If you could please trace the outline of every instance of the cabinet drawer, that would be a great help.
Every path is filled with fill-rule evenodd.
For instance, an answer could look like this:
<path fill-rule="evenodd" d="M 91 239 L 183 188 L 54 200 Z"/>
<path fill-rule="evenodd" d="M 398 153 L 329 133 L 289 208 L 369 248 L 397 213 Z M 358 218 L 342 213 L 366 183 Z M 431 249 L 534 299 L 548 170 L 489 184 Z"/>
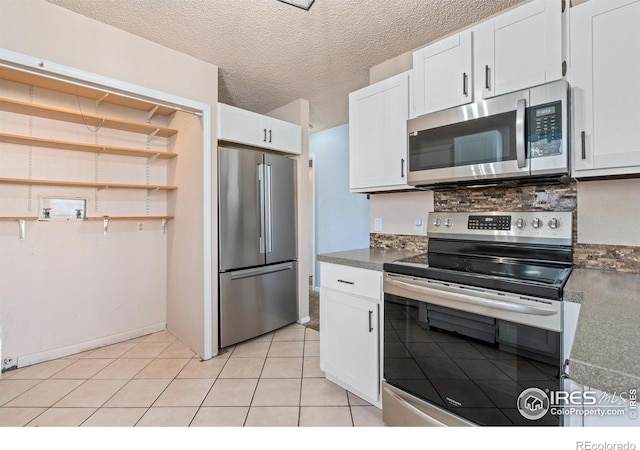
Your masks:
<path fill-rule="evenodd" d="M 321 286 L 377 300 L 381 300 L 382 296 L 382 273 L 377 271 L 346 266 L 327 263 L 321 263 Z"/>

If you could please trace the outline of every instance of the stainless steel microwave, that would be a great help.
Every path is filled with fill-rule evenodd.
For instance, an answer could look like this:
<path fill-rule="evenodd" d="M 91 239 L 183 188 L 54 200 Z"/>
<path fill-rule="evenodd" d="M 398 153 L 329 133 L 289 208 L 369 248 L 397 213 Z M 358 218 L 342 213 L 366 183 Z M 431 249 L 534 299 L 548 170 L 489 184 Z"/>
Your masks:
<path fill-rule="evenodd" d="M 422 116 L 408 121 L 409 147 L 408 184 L 416 186 L 435 186 L 443 184 L 461 184 L 493 182 L 504 179 L 561 176 L 569 173 L 568 118 L 568 84 L 562 80 L 529 89 Z"/>

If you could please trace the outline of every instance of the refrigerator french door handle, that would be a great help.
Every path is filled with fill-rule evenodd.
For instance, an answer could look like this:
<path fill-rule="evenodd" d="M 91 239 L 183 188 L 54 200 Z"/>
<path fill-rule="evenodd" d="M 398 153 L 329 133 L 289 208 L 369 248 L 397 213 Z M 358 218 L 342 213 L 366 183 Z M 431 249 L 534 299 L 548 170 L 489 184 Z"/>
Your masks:
<path fill-rule="evenodd" d="M 266 253 L 271 253 L 273 250 L 273 229 L 272 206 L 272 166 L 266 163 L 265 168 L 265 207 L 264 205 L 265 213 L 265 229 Z"/>
<path fill-rule="evenodd" d="M 257 167 L 258 191 L 258 206 L 257 210 L 258 220 L 258 230 L 259 250 L 261 254 L 265 254 L 265 228 L 264 213 L 265 195 L 264 164 L 258 164 Z"/>

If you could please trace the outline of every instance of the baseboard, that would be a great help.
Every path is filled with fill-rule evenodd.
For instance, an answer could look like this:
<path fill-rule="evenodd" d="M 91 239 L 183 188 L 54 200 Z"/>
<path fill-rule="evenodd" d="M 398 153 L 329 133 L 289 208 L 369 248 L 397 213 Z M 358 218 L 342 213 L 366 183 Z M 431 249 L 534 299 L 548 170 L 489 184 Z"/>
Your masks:
<path fill-rule="evenodd" d="M 28 355 L 17 357 L 17 367 L 19 368 L 71 355 L 82 352 L 96 349 L 104 346 L 113 344 L 157 332 L 162 331 L 166 329 L 166 322 L 160 323 L 117 334 L 107 336 L 92 340 Z"/>
<path fill-rule="evenodd" d="M 310 317 L 311 316 L 305 316 L 307 317 L 300 318 L 298 321 L 299 324 L 303 324 L 307 323 L 311 320 Z"/>

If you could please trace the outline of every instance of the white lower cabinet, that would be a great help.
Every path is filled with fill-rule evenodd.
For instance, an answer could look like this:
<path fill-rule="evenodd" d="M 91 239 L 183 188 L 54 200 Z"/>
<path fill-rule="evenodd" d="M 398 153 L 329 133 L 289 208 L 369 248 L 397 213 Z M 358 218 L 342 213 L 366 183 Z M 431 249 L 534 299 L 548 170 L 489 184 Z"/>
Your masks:
<path fill-rule="evenodd" d="M 571 394 L 571 402 L 565 409 L 569 409 L 564 416 L 564 426 L 573 427 L 636 427 L 640 425 L 637 415 L 636 399 L 637 389 L 630 392 L 609 393 L 580 384 L 570 379 L 564 379 L 563 389 Z"/>
<path fill-rule="evenodd" d="M 320 367 L 326 373 L 326 378 L 376 406 L 381 407 L 380 387 L 381 379 L 381 360 L 380 325 L 382 290 L 382 272 L 325 263 L 321 263 L 320 320 L 322 327 L 320 335 Z"/>

